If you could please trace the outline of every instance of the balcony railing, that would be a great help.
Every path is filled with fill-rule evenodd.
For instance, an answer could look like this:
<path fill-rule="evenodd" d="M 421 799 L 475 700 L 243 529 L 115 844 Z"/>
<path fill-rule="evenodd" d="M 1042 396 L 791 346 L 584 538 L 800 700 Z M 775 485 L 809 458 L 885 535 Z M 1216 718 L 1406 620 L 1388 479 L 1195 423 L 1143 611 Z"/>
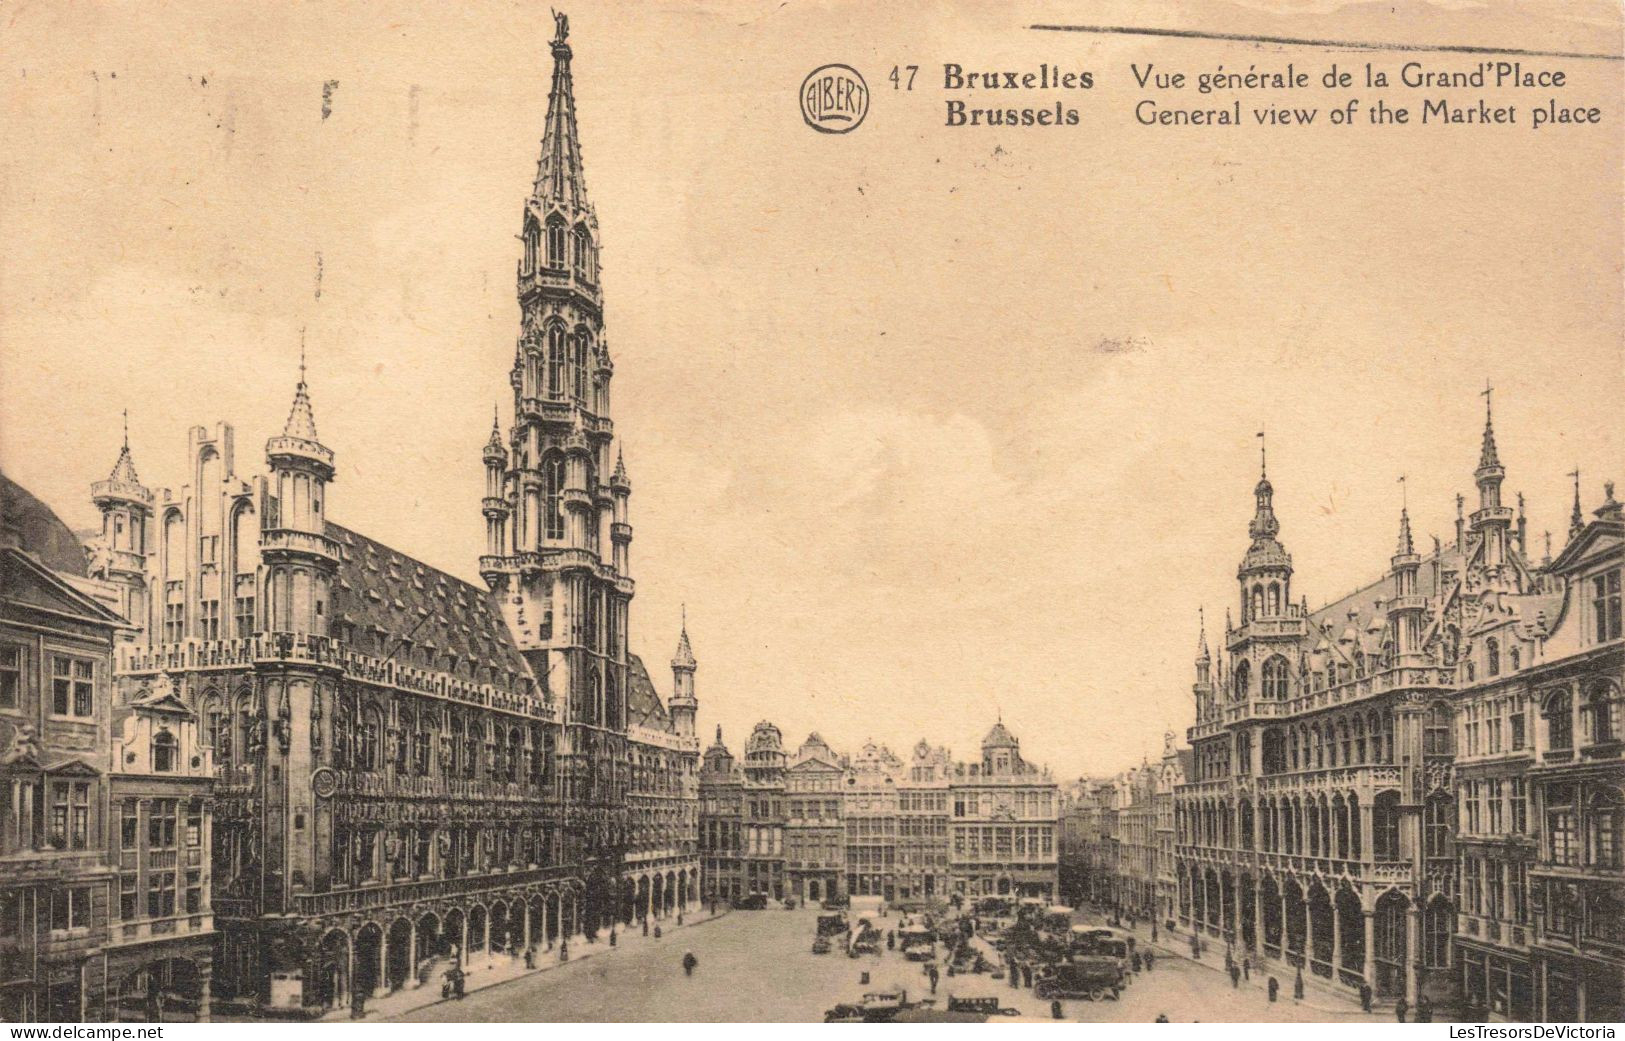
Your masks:
<path fill-rule="evenodd" d="M 276 632 L 229 640 L 188 640 L 145 648 L 134 645 L 119 645 L 117 669 L 122 674 L 142 675 L 162 672 L 245 668 L 260 663 L 301 663 L 340 669 L 347 678 L 446 699 L 541 718 L 550 718 L 553 710 L 541 699 L 485 684 L 476 684 L 448 674 L 362 654 L 334 639 L 306 634 Z"/>
<path fill-rule="evenodd" d="M 295 894 L 292 900 L 294 914 L 305 916 L 315 916 L 386 907 L 444 898 L 461 898 L 540 882 L 561 881 L 572 876 L 566 867 L 545 867 L 450 878 L 399 881 L 312 894 Z"/>

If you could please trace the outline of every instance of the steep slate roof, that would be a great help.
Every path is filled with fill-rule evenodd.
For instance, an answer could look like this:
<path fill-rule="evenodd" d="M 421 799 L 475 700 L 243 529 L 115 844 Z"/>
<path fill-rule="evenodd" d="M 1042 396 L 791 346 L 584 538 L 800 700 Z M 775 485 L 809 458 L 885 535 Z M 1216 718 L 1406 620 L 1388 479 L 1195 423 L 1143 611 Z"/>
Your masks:
<path fill-rule="evenodd" d="M 434 568 L 331 521 L 325 530 L 342 548 L 341 562 L 333 585 L 333 621 L 353 627 L 351 638 L 358 651 L 384 658 L 393 650 L 397 661 L 450 672 L 465 679 L 508 687 L 508 676 L 529 677 L 529 671 L 490 592 Z M 432 650 L 433 666 L 426 666 L 416 650 Z M 456 655 L 456 666 L 447 670 L 445 655 Z M 403 638 L 409 638 L 414 654 L 407 655 Z M 475 669 L 496 669 L 496 676 L 483 671 L 476 675 Z"/>
<path fill-rule="evenodd" d="M 628 654 L 627 725 L 639 725 L 656 730 L 667 730 L 669 718 L 641 658 L 634 654 Z"/>
<path fill-rule="evenodd" d="M 32 554 L 47 567 L 53 570 L 80 577 L 87 576 L 87 560 L 83 546 L 73 533 L 51 508 L 0 472 L 0 545 L 14 545 Z"/>

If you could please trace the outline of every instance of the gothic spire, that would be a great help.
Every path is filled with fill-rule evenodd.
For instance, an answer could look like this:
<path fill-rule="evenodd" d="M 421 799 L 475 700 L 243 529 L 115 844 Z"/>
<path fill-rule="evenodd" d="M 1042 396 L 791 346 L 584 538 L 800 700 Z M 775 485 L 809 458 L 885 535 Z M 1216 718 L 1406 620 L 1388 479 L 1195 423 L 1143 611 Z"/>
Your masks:
<path fill-rule="evenodd" d="M 692 651 L 690 641 L 686 629 L 686 604 L 683 608 L 683 615 L 678 646 L 672 662 L 672 668 L 692 670 L 697 666 L 697 662 Z"/>
<path fill-rule="evenodd" d="M 109 477 L 110 481 L 134 485 L 139 485 L 140 481 L 134 467 L 129 444 L 128 431 L 128 414 L 126 409 L 123 414 L 124 427 L 122 448 Z"/>
<path fill-rule="evenodd" d="M 1210 653 L 1205 634 L 1205 611 L 1199 607 L 1199 639 L 1197 659 L 1197 663 L 1208 663 L 1211 659 Z"/>
<path fill-rule="evenodd" d="M 307 388 L 305 354 L 302 344 L 299 372 L 299 377 L 293 402 L 283 433 L 284 437 L 296 438 L 314 443 L 319 443 L 312 407 Z"/>
<path fill-rule="evenodd" d="M 1407 508 L 1402 507 L 1397 545 L 1395 557 L 1406 557 L 1414 555 L 1414 546 Z"/>
<path fill-rule="evenodd" d="M 1482 393 L 1486 401 L 1486 421 L 1482 439 L 1481 456 L 1478 469 L 1482 471 L 1493 469 L 1499 469 L 1501 465 L 1498 456 L 1494 433 L 1491 401 L 1492 387 L 1486 382 L 1486 389 Z"/>
<path fill-rule="evenodd" d="M 560 207 L 568 213 L 591 208 L 586 195 L 579 141 L 570 64 L 572 52 L 567 42 L 568 20 L 566 15 L 555 12 L 556 34 L 551 44 L 554 66 L 544 133 L 533 194 L 537 200 Z"/>

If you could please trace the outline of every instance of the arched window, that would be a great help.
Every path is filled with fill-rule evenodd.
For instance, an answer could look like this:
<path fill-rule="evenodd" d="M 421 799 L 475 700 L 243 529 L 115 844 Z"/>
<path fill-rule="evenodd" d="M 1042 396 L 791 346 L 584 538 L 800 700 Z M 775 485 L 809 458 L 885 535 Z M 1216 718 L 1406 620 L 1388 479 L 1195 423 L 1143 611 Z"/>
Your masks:
<path fill-rule="evenodd" d="M 1425 721 L 1423 747 L 1424 755 L 1445 756 L 1452 754 L 1452 746 L 1453 720 L 1450 708 L 1442 703 L 1435 703 L 1430 709 Z"/>
<path fill-rule="evenodd" d="M 544 460 L 544 483 L 545 499 L 544 508 L 545 538 L 558 539 L 564 537 L 564 523 L 561 499 L 564 483 L 565 466 L 562 458 L 554 455 Z"/>
<path fill-rule="evenodd" d="M 1362 764 L 1367 762 L 1366 732 L 1364 717 L 1356 715 L 1354 723 L 1355 753 L 1355 763 Z"/>
<path fill-rule="evenodd" d="M 566 228 L 562 217 L 555 215 L 549 218 L 547 226 L 547 262 L 549 267 L 563 269 L 567 263 L 566 250 Z"/>
<path fill-rule="evenodd" d="M 1572 702 L 1569 692 L 1565 689 L 1559 689 L 1548 696 L 1544 705 L 1542 713 L 1547 725 L 1547 748 L 1553 751 L 1571 750 L 1573 746 Z"/>
<path fill-rule="evenodd" d="M 523 734 L 520 728 L 515 727 L 510 730 L 508 737 L 508 750 L 506 760 L 506 771 L 505 776 L 508 781 L 518 781 L 523 770 L 524 748 Z"/>
<path fill-rule="evenodd" d="M 1488 677 L 1494 677 L 1499 675 L 1501 670 L 1500 649 L 1498 641 L 1492 637 L 1486 640 L 1486 668 Z"/>
<path fill-rule="evenodd" d="M 1265 661 L 1262 672 L 1262 696 L 1267 700 L 1284 700 L 1288 697 L 1289 677 L 1289 664 L 1283 656 L 1275 655 Z"/>
<path fill-rule="evenodd" d="M 1401 812 L 1399 806 L 1399 793 L 1392 791 L 1385 791 L 1377 796 L 1373 809 L 1373 854 L 1377 861 L 1397 861 L 1400 855 L 1399 840 Z"/>
<path fill-rule="evenodd" d="M 1450 796 L 1439 792 L 1427 800 L 1424 813 L 1424 855 L 1429 858 L 1448 858 L 1454 855 L 1449 841 L 1455 827 L 1455 805 Z"/>
<path fill-rule="evenodd" d="M 1254 618 L 1262 616 L 1264 611 L 1264 593 L 1262 585 L 1255 585 L 1252 590 L 1252 601 L 1251 614 Z"/>
<path fill-rule="evenodd" d="M 584 225 L 578 225 L 574 231 L 574 265 L 577 277 L 588 282 L 593 282 L 595 274 L 593 262 L 593 253 L 590 235 Z"/>
<path fill-rule="evenodd" d="M 1268 585 L 1268 602 L 1269 612 L 1272 617 L 1280 614 L 1281 604 L 1281 586 L 1277 583 L 1273 582 Z"/>
<path fill-rule="evenodd" d="M 523 238 L 524 244 L 524 272 L 530 274 L 535 272 L 539 258 L 540 240 L 541 236 L 540 229 L 533 217 L 527 217 Z"/>
<path fill-rule="evenodd" d="M 610 673 L 605 678 L 605 718 L 604 722 L 606 726 L 615 727 L 620 726 L 620 708 L 617 683 L 614 674 Z"/>
<path fill-rule="evenodd" d="M 167 730 L 160 730 L 152 737 L 152 761 L 154 773 L 169 773 L 177 770 L 178 752 L 178 743 L 174 735 Z"/>
<path fill-rule="evenodd" d="M 1235 700 L 1244 700 L 1249 696 L 1250 680 L 1250 666 L 1248 661 L 1244 659 L 1237 663 L 1233 679 L 1233 695 Z"/>
<path fill-rule="evenodd" d="M 584 329 L 579 329 L 575 337 L 574 380 L 573 396 L 578 403 L 586 403 L 589 384 L 589 374 L 592 363 L 592 349 L 593 345 L 591 335 Z"/>
<path fill-rule="evenodd" d="M 1591 687 L 1586 697 L 1585 710 L 1589 725 L 1591 742 L 1595 745 L 1619 741 L 1621 736 L 1620 701 L 1619 689 L 1607 681 L 1600 681 Z"/>
<path fill-rule="evenodd" d="M 566 354 L 567 348 L 565 331 L 562 326 L 555 324 L 549 327 L 547 332 L 548 354 L 548 374 L 547 393 L 549 397 L 555 399 L 563 397 L 565 385 Z"/>

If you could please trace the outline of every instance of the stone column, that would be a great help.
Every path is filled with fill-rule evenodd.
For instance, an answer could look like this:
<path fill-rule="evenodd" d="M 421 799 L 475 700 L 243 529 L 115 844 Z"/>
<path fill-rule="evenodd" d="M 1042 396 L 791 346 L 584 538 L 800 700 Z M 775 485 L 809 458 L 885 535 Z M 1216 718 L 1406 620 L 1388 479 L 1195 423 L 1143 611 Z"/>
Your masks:
<path fill-rule="evenodd" d="M 1304 957 L 1307 968 L 1313 960 L 1315 947 L 1314 942 L 1314 924 L 1311 911 L 1313 902 L 1308 898 L 1306 893 L 1306 898 L 1303 904 L 1304 930 Z"/>
<path fill-rule="evenodd" d="M 527 950 L 532 946 L 533 942 L 531 910 L 530 900 L 527 896 L 523 905 L 523 946 Z"/>
<path fill-rule="evenodd" d="M 1264 932 L 1263 900 L 1261 878 L 1254 878 L 1254 925 L 1252 951 L 1255 964 L 1260 963 L 1263 956 Z"/>
<path fill-rule="evenodd" d="M 1366 983 L 1375 990 L 1376 985 L 1374 947 L 1374 911 L 1362 909 L 1364 937 L 1363 965 L 1362 970 Z"/>
<path fill-rule="evenodd" d="M 1414 903 L 1407 907 L 1405 921 L 1406 932 L 1404 949 L 1406 962 L 1405 971 L 1405 999 L 1414 1007 L 1417 1001 L 1418 993 L 1417 950 L 1418 930 L 1417 925 L 1418 913 Z"/>
<path fill-rule="evenodd" d="M 1331 963 L 1333 971 L 1333 976 L 1336 980 L 1342 967 L 1341 940 L 1341 924 L 1339 910 L 1335 897 L 1331 902 L 1332 942 Z"/>
<path fill-rule="evenodd" d="M 1227 901 L 1226 896 L 1226 887 L 1221 884 L 1217 886 L 1219 894 L 1216 937 L 1225 938 Z"/>
<path fill-rule="evenodd" d="M 196 1022 L 201 1023 L 210 1023 L 212 996 L 211 985 L 212 981 L 209 972 L 205 969 L 201 974 L 199 1003 Z"/>
<path fill-rule="evenodd" d="M 466 909 L 461 918 L 458 951 L 458 966 L 467 965 L 469 960 L 468 943 L 469 938 L 468 919 Z"/>
<path fill-rule="evenodd" d="M 1289 906 L 1285 884 L 1283 881 L 1280 885 L 1281 919 L 1280 938 L 1281 956 L 1284 961 L 1290 948 L 1289 911 Z"/>
<path fill-rule="evenodd" d="M 387 975 L 388 937 L 387 931 L 380 931 L 380 938 L 378 960 L 378 977 L 373 996 L 375 998 L 382 998 L 389 993 Z"/>
<path fill-rule="evenodd" d="M 412 919 L 409 923 L 408 952 L 408 975 L 407 986 L 412 989 L 418 989 L 422 984 L 418 972 L 418 946 L 417 921 Z"/>

